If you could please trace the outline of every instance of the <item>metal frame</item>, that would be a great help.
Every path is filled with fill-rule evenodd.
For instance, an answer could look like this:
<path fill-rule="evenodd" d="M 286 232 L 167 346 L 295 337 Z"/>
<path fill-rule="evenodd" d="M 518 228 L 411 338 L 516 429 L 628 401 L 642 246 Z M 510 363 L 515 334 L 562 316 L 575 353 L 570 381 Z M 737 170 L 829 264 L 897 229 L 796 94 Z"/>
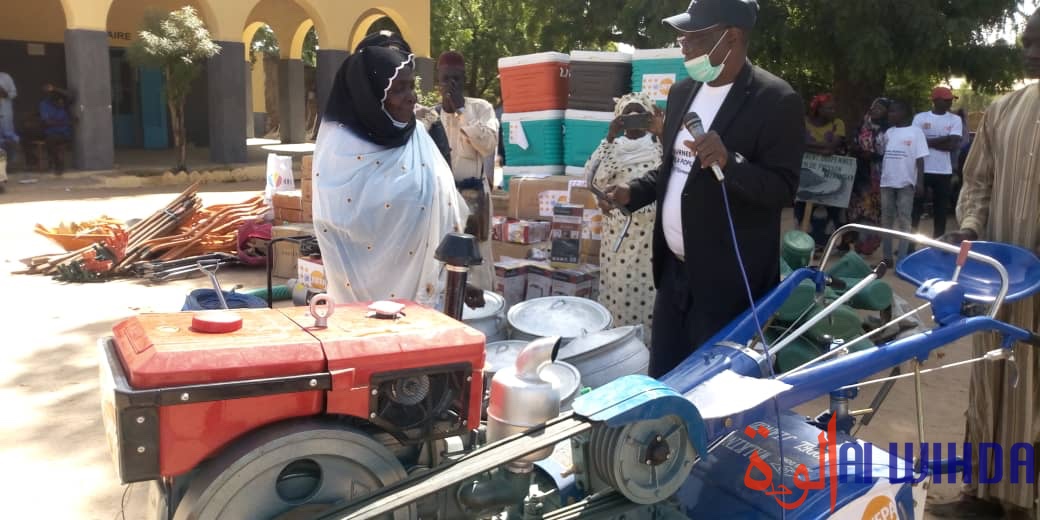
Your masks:
<path fill-rule="evenodd" d="M 327 391 L 332 389 L 332 376 L 328 372 L 283 377 L 137 390 L 132 388 L 115 348 L 114 338 L 109 336 L 99 339 L 99 346 L 104 356 L 102 370 L 109 369 L 114 382 L 114 401 L 116 417 L 116 445 L 111 448 L 119 450 L 117 471 L 123 483 L 141 482 L 161 478 L 159 463 L 159 408 L 169 406 L 312 391 Z"/>
<path fill-rule="evenodd" d="M 437 417 L 431 418 L 427 425 L 425 435 L 414 439 L 408 436 L 406 431 L 388 422 L 380 420 L 378 407 L 381 394 L 372 392 L 369 396 L 369 421 L 397 438 L 404 444 L 410 444 L 465 434 L 469 430 L 468 415 L 469 410 L 470 388 L 472 384 L 472 363 L 458 363 L 454 364 L 424 367 L 377 373 L 372 375 L 369 381 L 369 387 L 375 390 L 383 384 L 402 378 L 421 375 L 436 376 L 443 375 L 449 377 L 454 373 L 461 377 L 460 395 L 455 398 L 462 402 L 457 423 L 453 429 L 438 432 L 434 426 L 440 421 Z M 434 397 L 428 394 L 424 400 Z"/>
<path fill-rule="evenodd" d="M 824 271 L 835 246 L 844 235 L 852 231 L 864 231 L 884 235 L 888 235 L 945 251 L 950 253 L 957 254 L 961 251 L 960 247 L 923 236 L 882 228 L 857 224 L 848 224 L 835 231 L 828 243 L 821 261 L 819 269 Z M 1010 285 L 1008 272 L 1000 262 L 993 258 L 973 251 L 969 251 L 968 258 L 983 262 L 994 268 L 1001 277 L 1001 288 L 990 309 L 988 317 L 995 318 L 1007 294 Z"/>

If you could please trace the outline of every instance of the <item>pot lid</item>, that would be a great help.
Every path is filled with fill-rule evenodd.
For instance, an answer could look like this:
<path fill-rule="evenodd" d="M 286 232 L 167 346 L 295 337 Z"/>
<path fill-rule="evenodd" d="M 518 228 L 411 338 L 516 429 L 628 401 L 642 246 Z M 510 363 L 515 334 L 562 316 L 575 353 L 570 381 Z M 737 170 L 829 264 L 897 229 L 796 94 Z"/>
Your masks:
<path fill-rule="evenodd" d="M 581 376 L 579 370 L 571 364 L 560 361 L 556 361 L 552 363 L 543 365 L 539 373 L 540 377 L 551 384 L 553 388 L 559 392 L 561 400 L 566 400 L 576 394 L 580 388 L 581 384 Z"/>
<path fill-rule="evenodd" d="M 496 293 L 484 290 L 484 295 L 485 305 L 481 308 L 475 309 L 464 304 L 463 315 L 463 321 L 476 320 L 485 319 L 498 314 L 504 309 L 505 305 L 504 298 Z"/>
<path fill-rule="evenodd" d="M 515 361 L 519 354 L 528 343 L 528 341 L 518 340 L 508 340 L 489 343 L 486 346 L 485 373 L 493 374 L 507 367 L 515 365 Z"/>
<path fill-rule="evenodd" d="M 565 338 L 573 338 L 601 331 L 610 326 L 612 318 L 608 310 L 596 302 L 583 298 L 568 296 L 551 296 L 526 301 L 514 305 L 508 314 L 508 321 L 513 328 L 526 334 L 541 337 L 559 336 Z"/>
<path fill-rule="evenodd" d="M 637 338 L 637 328 L 642 326 L 626 326 L 602 331 L 578 337 L 560 349 L 557 359 L 568 360 L 578 358 L 595 351 L 612 345 L 616 345 Z"/>

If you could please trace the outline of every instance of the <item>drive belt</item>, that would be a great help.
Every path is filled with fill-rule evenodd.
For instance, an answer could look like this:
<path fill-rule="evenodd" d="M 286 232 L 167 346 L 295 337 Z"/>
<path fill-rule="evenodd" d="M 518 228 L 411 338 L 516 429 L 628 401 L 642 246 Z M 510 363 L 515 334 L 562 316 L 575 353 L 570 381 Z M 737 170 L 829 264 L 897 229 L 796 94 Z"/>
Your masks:
<path fill-rule="evenodd" d="M 379 492 L 324 513 L 315 520 L 359 520 L 372 518 L 392 512 L 401 507 L 520 458 L 526 455 L 556 444 L 591 429 L 593 424 L 584 419 L 568 414 L 552 420 L 543 425 L 502 440 L 470 453 L 451 463 L 440 466 L 428 472 L 414 476 L 384 488 Z"/>

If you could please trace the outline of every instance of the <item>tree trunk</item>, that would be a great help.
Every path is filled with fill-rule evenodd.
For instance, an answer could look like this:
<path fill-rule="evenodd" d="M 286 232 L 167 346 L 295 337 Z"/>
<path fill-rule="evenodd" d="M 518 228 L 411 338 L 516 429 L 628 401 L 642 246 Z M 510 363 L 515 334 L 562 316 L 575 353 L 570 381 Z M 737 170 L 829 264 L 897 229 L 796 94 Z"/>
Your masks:
<path fill-rule="evenodd" d="M 851 137 L 859 128 L 873 100 L 882 95 L 885 89 L 886 79 L 884 75 L 868 80 L 864 80 L 850 77 L 847 66 L 842 62 L 836 62 L 834 66 L 833 93 L 839 117 L 846 123 L 846 133 Z"/>
<path fill-rule="evenodd" d="M 183 145 L 182 122 L 182 113 L 178 109 L 178 101 L 168 97 L 168 108 L 170 115 L 170 121 L 174 147 L 178 150 L 178 155 Z M 178 172 L 184 169 L 183 159 L 182 158 L 176 166 Z"/>
<path fill-rule="evenodd" d="M 178 114 L 177 118 L 180 124 L 179 153 L 179 162 L 178 166 L 180 170 L 187 171 L 186 164 L 187 143 L 186 142 L 186 126 L 184 123 L 185 99 L 178 100 L 177 107 Z"/>

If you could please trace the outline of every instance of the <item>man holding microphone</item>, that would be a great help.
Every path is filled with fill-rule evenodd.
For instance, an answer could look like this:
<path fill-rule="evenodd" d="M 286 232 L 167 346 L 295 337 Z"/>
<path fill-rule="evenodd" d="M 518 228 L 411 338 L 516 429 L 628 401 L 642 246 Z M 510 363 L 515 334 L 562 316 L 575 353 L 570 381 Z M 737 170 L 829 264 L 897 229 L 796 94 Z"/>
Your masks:
<path fill-rule="evenodd" d="M 608 202 L 635 211 L 656 201 L 658 209 L 654 230 L 653 269 L 657 293 L 653 318 L 650 376 L 661 378 L 751 305 L 747 288 L 757 300 L 778 283 L 782 210 L 793 203 L 805 146 L 803 101 L 788 83 L 747 61 L 748 43 L 758 15 L 757 0 L 693 0 L 687 11 L 663 20 L 677 31 L 689 78 L 675 84 L 670 91 L 662 133 L 664 154 L 661 168 L 628 184 L 607 189 Z M 706 133 L 691 134 L 684 122 L 696 113 Z M 740 255 L 736 254 L 722 189 L 726 189 Z"/>

